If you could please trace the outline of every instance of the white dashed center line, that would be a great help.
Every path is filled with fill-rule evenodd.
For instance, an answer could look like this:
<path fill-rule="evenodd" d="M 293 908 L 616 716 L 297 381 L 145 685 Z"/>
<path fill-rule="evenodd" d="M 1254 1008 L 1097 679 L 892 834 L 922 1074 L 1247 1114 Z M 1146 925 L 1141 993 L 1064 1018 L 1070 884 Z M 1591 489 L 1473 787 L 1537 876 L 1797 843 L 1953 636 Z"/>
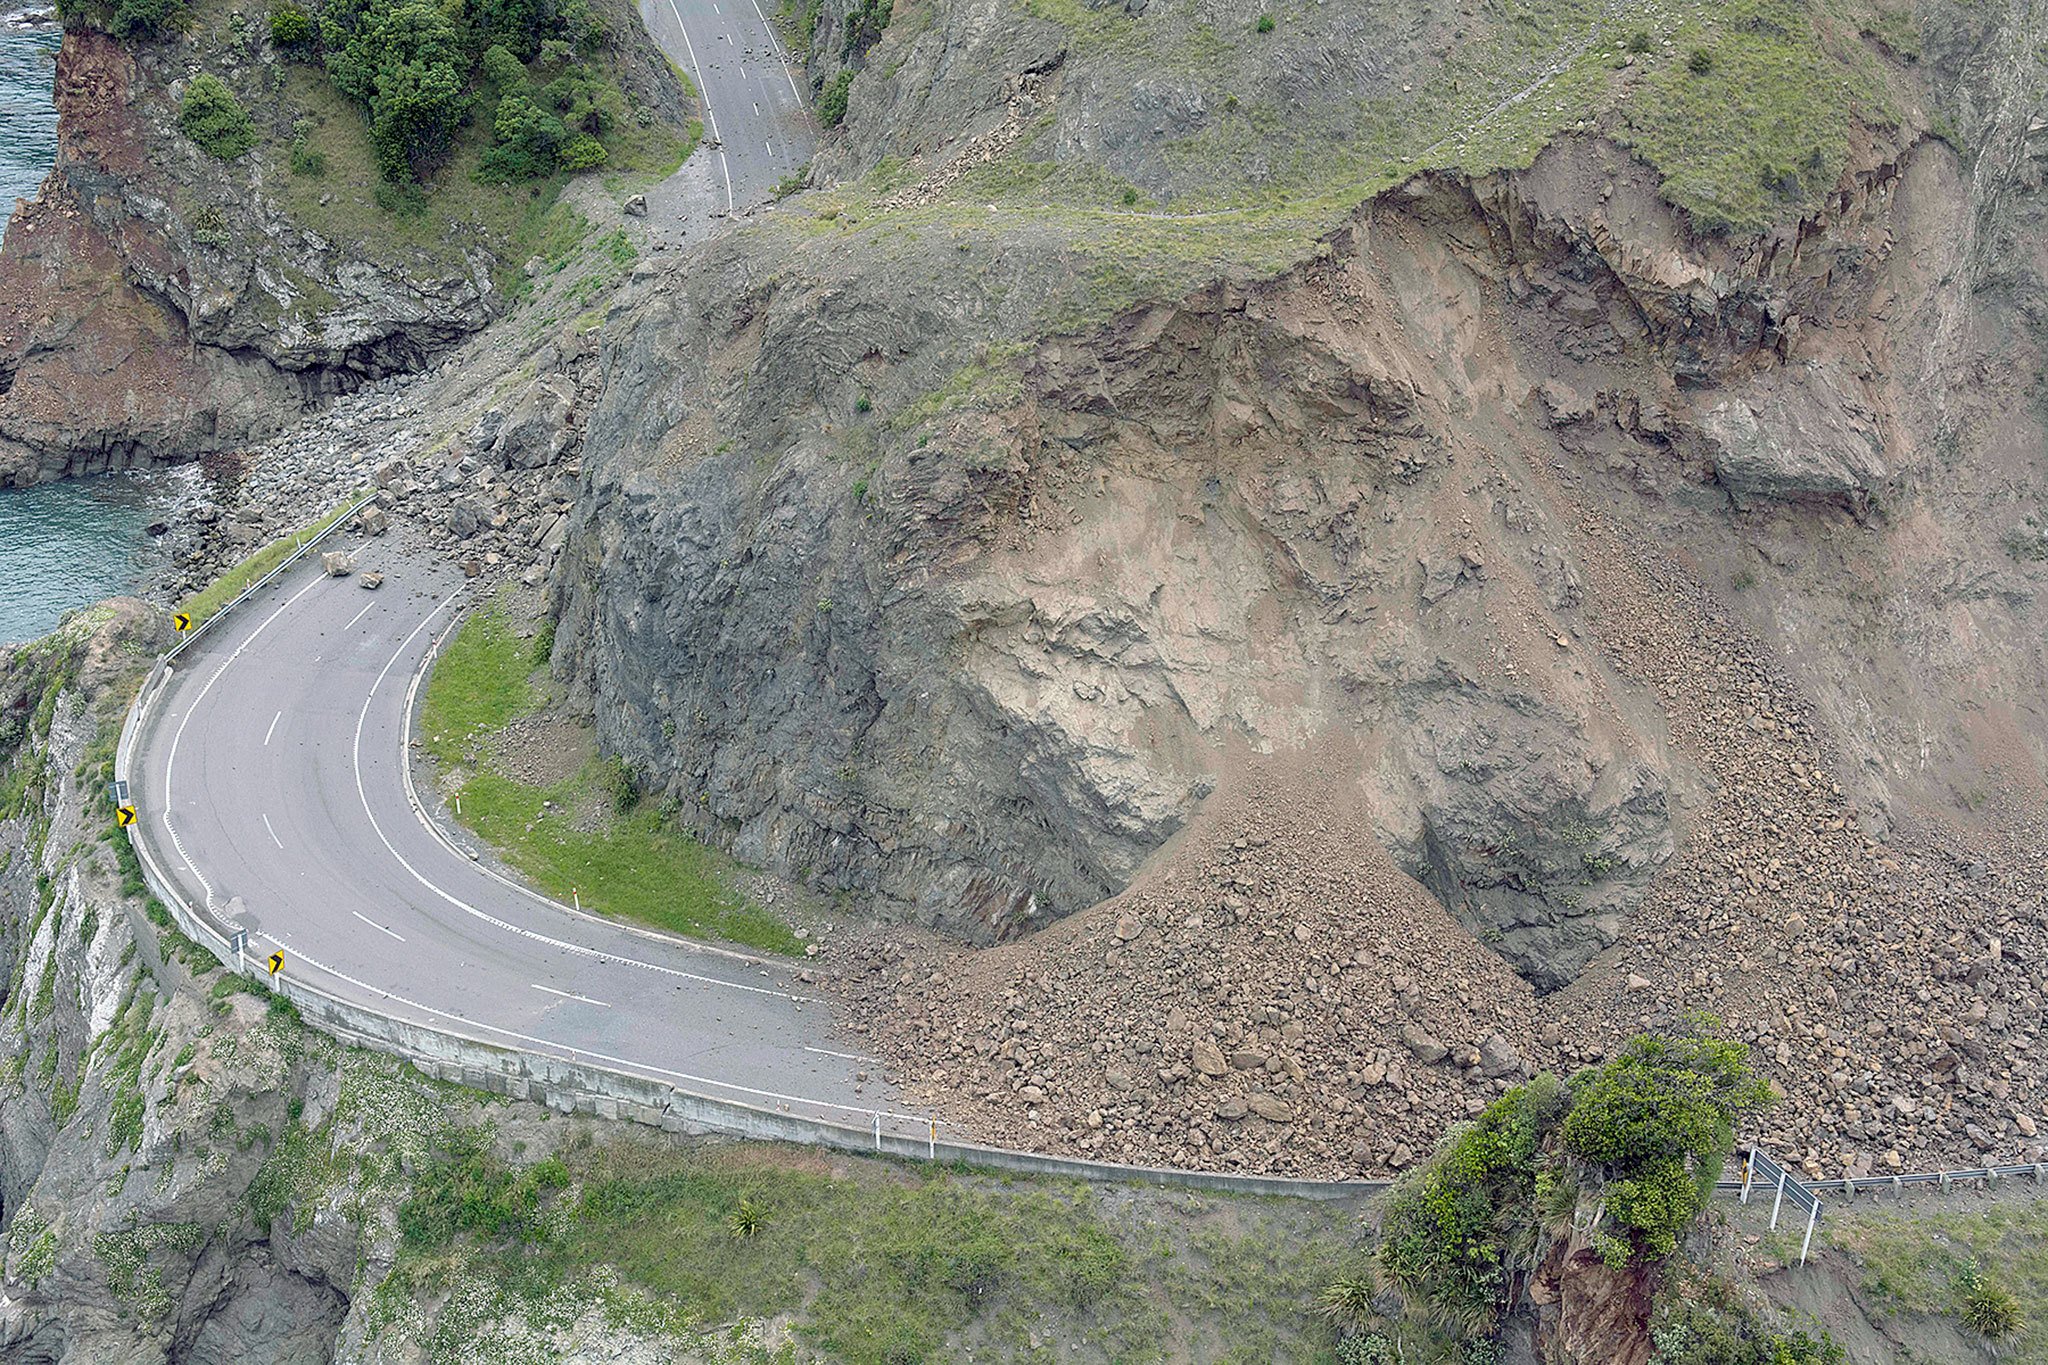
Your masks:
<path fill-rule="evenodd" d="M 611 1006 L 607 1003 L 584 996 L 560 990 L 537 983 L 531 983 L 535 989 L 564 998 L 599 1007 L 610 1008 Z"/>
<path fill-rule="evenodd" d="M 267 747 L 271 740 L 282 714 L 280 709 L 276 714 L 267 730 L 263 743 Z"/>
<path fill-rule="evenodd" d="M 351 914 L 363 923 L 385 934 L 402 943 L 406 940 L 394 931 L 365 917 L 359 912 L 351 911 Z"/>

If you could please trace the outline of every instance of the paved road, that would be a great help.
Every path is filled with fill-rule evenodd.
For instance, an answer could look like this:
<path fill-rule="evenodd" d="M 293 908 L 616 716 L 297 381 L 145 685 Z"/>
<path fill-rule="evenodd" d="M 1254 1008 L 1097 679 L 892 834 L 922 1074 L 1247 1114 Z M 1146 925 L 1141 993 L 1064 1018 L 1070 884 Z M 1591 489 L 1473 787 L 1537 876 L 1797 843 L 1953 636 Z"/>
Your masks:
<path fill-rule="evenodd" d="M 439 838 L 408 792 L 406 747 L 416 672 L 466 599 L 462 576 L 425 553 L 378 541 L 362 559 L 389 576 L 379 592 L 321 575 L 315 556 L 251 600 L 183 655 L 165 688 L 147 702 L 131 768 L 146 839 L 185 896 L 248 928 L 252 956 L 283 952 L 289 972 L 326 991 L 392 1015 L 574 1060 L 601 1063 L 723 1098 L 863 1127 L 895 1101 L 881 1083 L 856 1084 L 856 1071 L 878 1070 L 835 1032 L 827 1005 L 805 997 L 792 965 L 760 963 L 575 914 L 492 874 Z"/>
<path fill-rule="evenodd" d="M 743 212 L 767 201 L 778 183 L 812 159 L 817 131 L 800 92 L 794 64 L 788 61 L 760 0 L 640 0 L 640 14 L 649 33 L 676 64 L 696 82 L 703 100 L 706 146 L 690 159 L 703 167 L 688 166 L 672 180 L 699 189 L 693 198 L 709 197 L 710 203 L 699 208 L 719 215 Z M 665 196 L 650 193 L 650 208 L 659 215 Z"/>

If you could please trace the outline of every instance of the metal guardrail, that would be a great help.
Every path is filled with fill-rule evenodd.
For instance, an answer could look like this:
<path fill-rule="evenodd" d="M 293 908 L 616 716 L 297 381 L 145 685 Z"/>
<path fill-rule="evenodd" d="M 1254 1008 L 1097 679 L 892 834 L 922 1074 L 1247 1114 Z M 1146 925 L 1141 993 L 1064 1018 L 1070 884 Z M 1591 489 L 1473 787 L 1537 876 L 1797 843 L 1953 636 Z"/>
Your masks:
<path fill-rule="evenodd" d="M 1788 1194 L 1795 1208 L 1804 1208 L 1808 1214 L 1800 1254 L 1800 1264 L 1806 1263 L 1813 1233 L 1821 1214 L 1821 1201 L 1810 1186 L 1803 1183 L 1759 1147 L 1751 1146 L 1744 1159 L 1744 1171 L 1740 1189 L 1740 1202 L 1747 1204 L 1753 1191 L 1759 1187 L 1774 1189 L 1770 1227 L 1775 1230 Z"/>

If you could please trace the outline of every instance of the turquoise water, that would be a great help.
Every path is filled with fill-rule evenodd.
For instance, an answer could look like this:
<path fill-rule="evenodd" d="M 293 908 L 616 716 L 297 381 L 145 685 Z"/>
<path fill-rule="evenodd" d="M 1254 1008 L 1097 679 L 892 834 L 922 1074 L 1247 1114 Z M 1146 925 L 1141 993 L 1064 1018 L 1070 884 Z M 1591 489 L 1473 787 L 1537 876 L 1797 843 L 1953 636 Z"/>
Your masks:
<path fill-rule="evenodd" d="M 49 632 L 66 612 L 108 596 L 135 590 L 160 560 L 144 528 L 167 515 L 175 502 L 176 475 L 104 476 L 24 489 L 0 489 L 0 643 L 25 641 Z M 16 198 L 32 196 L 54 160 L 56 144 L 51 92 L 59 33 L 53 25 L 25 27 L 13 21 L 21 6 L 0 0 L 0 219 L 11 216 Z"/>
<path fill-rule="evenodd" d="M 54 161 L 56 147 L 56 119 L 51 97 L 54 68 L 53 57 L 59 43 L 59 32 L 53 25 L 22 26 L 15 21 L 19 6 L 0 0 L 0 225 L 12 214 L 16 198 L 31 197 Z"/>
<path fill-rule="evenodd" d="M 27 641 L 49 632 L 66 611 L 115 595 L 136 590 L 161 560 L 145 528 L 171 513 L 179 471 L 144 474 L 103 476 L 17 489 L 0 489 L 0 643 Z"/>

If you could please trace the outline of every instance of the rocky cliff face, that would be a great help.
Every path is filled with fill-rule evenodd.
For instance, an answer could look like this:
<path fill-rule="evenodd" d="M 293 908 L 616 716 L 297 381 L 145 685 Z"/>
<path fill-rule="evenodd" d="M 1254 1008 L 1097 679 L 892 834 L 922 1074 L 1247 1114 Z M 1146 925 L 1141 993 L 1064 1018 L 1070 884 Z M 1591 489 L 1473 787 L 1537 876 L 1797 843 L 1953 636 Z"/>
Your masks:
<path fill-rule="evenodd" d="M 239 42 L 203 28 L 175 43 L 125 46 L 92 29 L 67 30 L 57 68 L 60 156 L 39 197 L 19 210 L 0 268 L 0 476 L 16 484 L 225 448 L 277 431 L 319 399 L 381 375 L 418 365 L 427 355 L 481 326 L 492 314 L 491 256 L 473 250 L 458 268 L 423 274 L 417 260 L 371 258 L 299 225 L 249 166 L 218 164 L 175 131 L 176 95 L 197 53 L 273 69 L 280 60 L 244 25 Z"/>
<path fill-rule="evenodd" d="M 36 200 L 22 206 L 0 258 L 0 482 L 17 484 L 244 447 L 277 437 L 323 401 L 381 377 L 417 370 L 484 326 L 506 306 L 495 281 L 517 244 L 503 222 L 485 222 L 466 163 L 449 166 L 413 205 L 380 197 L 360 112 L 337 95 L 312 65 L 273 44 L 260 14 L 206 8 L 172 38 L 121 42 L 76 21 L 67 26 L 58 62 L 59 157 Z M 648 129 L 683 123 L 688 104 L 669 67 L 623 3 L 596 4 L 610 33 L 600 64 Z M 177 130 L 179 96 L 200 71 L 225 81 L 251 110 L 257 146 L 228 162 L 217 160 Z"/>
<path fill-rule="evenodd" d="M 1006 1137 L 1140 1159 L 1381 1170 L 1505 1079 L 1482 1060 L 1490 1035 L 1529 1064 L 1567 1064 L 1685 1001 L 1732 1015 L 1793 1095 L 1775 1136 L 1826 1166 L 2029 1146 L 2031 1091 L 1996 1060 L 2036 1025 L 1988 1006 L 2012 943 L 2036 935 L 2048 736 L 2039 714 L 2048 461 L 2033 391 L 2041 353 L 2038 162 L 2027 136 L 2043 73 L 2001 22 L 1930 19 L 1922 66 L 1894 68 L 1894 117 L 1845 123 L 1825 181 L 1783 194 L 1773 226 L 1712 232 L 1633 105 L 1545 141 L 1523 170 L 1408 172 L 1302 247 L 1270 254 L 1257 230 L 1283 209 L 1212 209 L 1173 199 L 1192 171 L 1129 125 L 1175 129 L 1146 91 L 1106 79 L 1130 53 L 1083 26 L 998 25 L 981 9 L 942 6 L 899 13 L 854 86 L 847 139 L 819 165 L 854 178 L 693 256 L 615 309 L 558 594 L 558 656 L 611 746 L 732 850 L 973 943 L 1013 938 L 1141 881 L 1075 927 L 982 959 L 946 954 L 873 965 L 894 1004 L 868 1021 L 906 1067 Z M 1302 782 L 1324 783 L 1457 927 L 1455 944 L 1419 902 L 1315 841 L 1250 873 L 1176 833 L 1251 767 L 1276 795 L 1239 813 L 1235 848 L 1292 819 Z M 1235 1130 L 1249 1079 L 1192 1064 L 1203 1037 L 1256 1041 L 1266 1097 L 1314 1126 Z M 1432 1043 L 1391 1111 L 1372 1094 L 1412 1058 L 1411 1027 Z M 1084 194 L 1111 147 L 1130 193 Z M 1185 15 L 1136 22 L 1170 51 Z M 1982 137 L 1923 131 L 1956 107 Z M 1972 1021 L 1958 1030 L 1920 1008 L 1941 995 Z M 1222 120 L 1218 104 L 1179 101 L 1193 125 Z M 1932 1123 L 1928 1092 L 1973 1097 Z M 1863 979 L 1879 957 L 1913 986 Z M 1496 964 L 1534 993 L 1500 992 Z"/>

